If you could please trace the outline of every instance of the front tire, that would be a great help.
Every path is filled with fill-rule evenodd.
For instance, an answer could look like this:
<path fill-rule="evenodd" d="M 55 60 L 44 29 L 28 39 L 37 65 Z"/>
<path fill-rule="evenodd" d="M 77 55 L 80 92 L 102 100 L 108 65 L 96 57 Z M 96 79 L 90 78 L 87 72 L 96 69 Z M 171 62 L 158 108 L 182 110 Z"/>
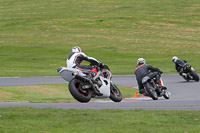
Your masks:
<path fill-rule="evenodd" d="M 158 100 L 158 96 L 157 92 L 156 92 L 154 87 L 148 82 L 147 81 L 144 85 L 145 88 L 149 96 L 154 100 Z"/>
<path fill-rule="evenodd" d="M 122 95 L 119 89 L 116 85 L 111 83 L 110 86 L 110 97 L 109 97 L 112 101 L 116 102 L 120 102 L 122 99 Z"/>
<path fill-rule="evenodd" d="M 81 87 L 82 87 L 81 85 L 83 82 L 82 81 L 75 78 L 76 79 L 72 79 L 69 83 L 69 90 L 72 96 L 78 101 L 84 103 L 89 102 L 91 98 L 91 93 L 89 89 L 85 90 L 82 90 Z"/>
<path fill-rule="evenodd" d="M 169 91 L 165 90 L 165 94 L 162 96 L 166 99 L 169 99 L 170 98 L 170 94 Z"/>
<path fill-rule="evenodd" d="M 191 74 L 194 80 L 197 82 L 199 81 L 199 77 L 196 73 L 195 71 L 191 70 Z"/>

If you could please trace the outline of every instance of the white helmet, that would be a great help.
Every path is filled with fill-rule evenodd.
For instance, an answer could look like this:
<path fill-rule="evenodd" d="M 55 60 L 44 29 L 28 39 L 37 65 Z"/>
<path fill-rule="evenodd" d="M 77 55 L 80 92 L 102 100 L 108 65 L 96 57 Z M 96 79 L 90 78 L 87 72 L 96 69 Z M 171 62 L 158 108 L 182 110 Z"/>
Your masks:
<path fill-rule="evenodd" d="M 81 52 L 81 48 L 77 46 L 76 46 L 72 48 L 72 52 L 80 53 Z"/>
<path fill-rule="evenodd" d="M 178 58 L 177 56 L 173 56 L 172 59 L 173 62 L 176 62 Z"/>
<path fill-rule="evenodd" d="M 144 58 L 139 58 L 137 61 L 137 65 L 141 64 L 145 64 L 146 62 Z"/>

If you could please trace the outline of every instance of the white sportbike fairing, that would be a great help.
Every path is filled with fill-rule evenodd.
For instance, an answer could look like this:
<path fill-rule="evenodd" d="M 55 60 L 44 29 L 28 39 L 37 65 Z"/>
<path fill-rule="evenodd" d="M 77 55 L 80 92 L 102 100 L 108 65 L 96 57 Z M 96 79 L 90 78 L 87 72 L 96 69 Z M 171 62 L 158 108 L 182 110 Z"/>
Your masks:
<path fill-rule="evenodd" d="M 100 68 L 97 74 L 91 79 L 88 78 L 87 75 L 80 70 L 75 68 L 61 67 L 60 66 L 57 70 L 61 77 L 65 80 L 69 82 L 69 88 L 70 92 L 74 98 L 80 102 L 89 102 L 91 98 L 109 98 L 114 101 L 116 102 L 120 102 L 122 100 L 122 96 L 120 90 L 112 83 L 111 78 L 112 76 L 109 70 Z"/>

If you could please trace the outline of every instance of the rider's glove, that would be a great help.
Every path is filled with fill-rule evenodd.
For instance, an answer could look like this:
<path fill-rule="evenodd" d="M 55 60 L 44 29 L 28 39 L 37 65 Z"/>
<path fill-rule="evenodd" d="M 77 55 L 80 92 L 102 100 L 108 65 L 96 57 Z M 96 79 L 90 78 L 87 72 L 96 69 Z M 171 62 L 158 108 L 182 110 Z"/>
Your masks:
<path fill-rule="evenodd" d="M 105 65 L 101 62 L 99 64 L 100 69 L 101 68 Z"/>
<path fill-rule="evenodd" d="M 160 71 L 158 72 L 161 74 L 164 72 Z"/>

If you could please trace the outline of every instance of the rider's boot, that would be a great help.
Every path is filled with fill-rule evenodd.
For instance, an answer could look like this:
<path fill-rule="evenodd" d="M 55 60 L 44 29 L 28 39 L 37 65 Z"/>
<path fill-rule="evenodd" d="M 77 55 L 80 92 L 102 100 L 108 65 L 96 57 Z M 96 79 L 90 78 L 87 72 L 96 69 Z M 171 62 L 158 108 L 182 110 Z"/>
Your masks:
<path fill-rule="evenodd" d="M 139 93 L 142 94 L 146 92 L 145 89 L 139 89 Z"/>
<path fill-rule="evenodd" d="M 179 75 L 186 76 L 188 75 L 186 73 L 182 73 Z"/>
<path fill-rule="evenodd" d="M 166 86 L 162 86 L 163 91 L 164 90 L 167 90 L 167 87 Z"/>
<path fill-rule="evenodd" d="M 145 89 L 139 89 L 139 93 L 145 95 L 143 96 L 147 96 L 147 93 Z"/>
<path fill-rule="evenodd" d="M 185 78 L 188 78 L 188 75 L 185 73 L 184 73 L 179 74 Z"/>

